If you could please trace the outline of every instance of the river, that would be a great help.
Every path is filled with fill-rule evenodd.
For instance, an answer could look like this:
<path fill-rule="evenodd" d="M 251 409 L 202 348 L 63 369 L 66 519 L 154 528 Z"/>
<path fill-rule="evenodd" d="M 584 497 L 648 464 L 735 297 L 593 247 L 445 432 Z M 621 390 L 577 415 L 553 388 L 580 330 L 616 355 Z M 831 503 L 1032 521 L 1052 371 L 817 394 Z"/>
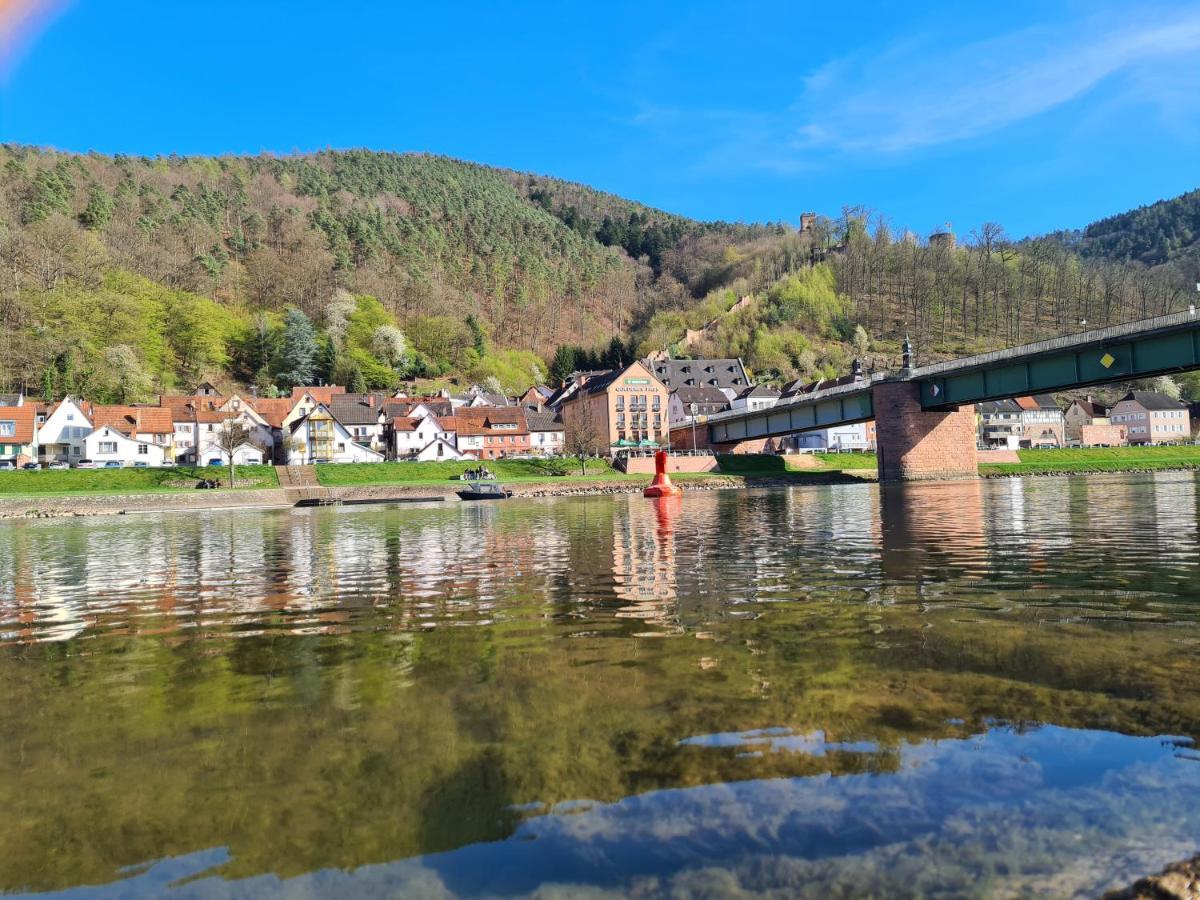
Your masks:
<path fill-rule="evenodd" d="M 160 514 L 0 523 L 0 893 L 66 892 L 73 897 L 476 896 L 733 896 L 1091 896 L 1200 850 L 1200 494 L 1193 474 L 996 480 L 889 488 L 861 485 L 699 493 L 659 503 L 628 495 L 453 504 Z"/>

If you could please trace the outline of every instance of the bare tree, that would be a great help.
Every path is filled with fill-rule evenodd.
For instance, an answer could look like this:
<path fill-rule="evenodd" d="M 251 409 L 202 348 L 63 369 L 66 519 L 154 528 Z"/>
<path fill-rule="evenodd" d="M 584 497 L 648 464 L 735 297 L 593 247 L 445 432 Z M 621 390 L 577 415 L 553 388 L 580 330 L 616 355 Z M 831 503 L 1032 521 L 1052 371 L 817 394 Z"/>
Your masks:
<path fill-rule="evenodd" d="M 581 475 L 586 474 L 586 460 L 596 453 L 601 439 L 599 430 L 592 412 L 591 405 L 587 398 L 582 398 L 569 406 L 565 424 L 565 447 L 567 454 L 577 459 L 581 467 Z"/>
<path fill-rule="evenodd" d="M 229 470 L 229 485 L 231 489 L 235 486 L 236 478 L 236 453 L 243 445 L 252 444 L 252 432 L 241 419 L 230 419 L 223 423 L 220 429 L 216 432 L 215 443 L 226 459 Z"/>

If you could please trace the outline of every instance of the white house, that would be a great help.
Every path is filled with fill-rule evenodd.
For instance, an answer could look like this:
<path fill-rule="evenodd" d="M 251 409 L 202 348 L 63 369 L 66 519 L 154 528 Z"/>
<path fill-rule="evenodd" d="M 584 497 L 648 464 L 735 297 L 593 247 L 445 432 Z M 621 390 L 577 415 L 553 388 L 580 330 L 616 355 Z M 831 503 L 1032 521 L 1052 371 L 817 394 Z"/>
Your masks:
<path fill-rule="evenodd" d="M 290 445 L 287 449 L 288 464 L 302 465 L 317 462 L 349 463 L 370 462 L 383 462 L 384 455 L 358 443 L 355 438 L 330 412 L 324 404 L 319 404 L 313 410 L 290 426 Z"/>
<path fill-rule="evenodd" d="M 414 415 L 392 419 L 392 452 L 395 459 L 405 459 L 412 458 L 435 441 L 440 440 L 457 449 L 456 433 L 451 425 L 447 425 L 430 413 L 419 416 Z"/>
<path fill-rule="evenodd" d="M 422 448 L 404 458 L 419 461 L 457 461 L 472 458 L 462 453 L 451 442 L 439 436 Z"/>
<path fill-rule="evenodd" d="M 730 409 L 735 410 L 755 411 L 772 407 L 777 403 L 780 397 L 780 392 L 772 388 L 762 385 L 747 388 L 737 395 L 730 403 Z"/>
<path fill-rule="evenodd" d="M 160 466 L 168 457 L 169 447 L 144 438 L 135 438 L 123 433 L 114 426 L 104 425 L 89 433 L 84 440 L 84 450 L 85 458 L 90 459 L 100 466 L 107 462 L 118 461 L 124 466 L 131 466 L 141 462 L 149 466 Z"/>
<path fill-rule="evenodd" d="M 260 465 L 264 463 L 265 454 L 261 448 L 250 443 L 244 443 L 235 449 L 233 461 L 235 465 Z M 228 464 L 229 460 L 225 451 L 215 441 L 202 442 L 198 465 L 204 466 L 215 462 L 219 464 Z"/>
<path fill-rule="evenodd" d="M 526 416 L 529 430 L 530 450 L 535 454 L 546 456 L 558 456 L 563 454 L 565 449 L 565 427 L 554 410 L 542 409 L 526 409 Z"/>
<path fill-rule="evenodd" d="M 91 418 L 85 410 L 90 406 L 70 397 L 65 397 L 62 401 L 54 406 L 38 430 L 39 459 L 43 462 L 56 461 L 75 461 L 84 457 L 84 441 L 93 430 Z"/>
<path fill-rule="evenodd" d="M 864 422 L 798 433 L 792 436 L 796 447 L 800 449 L 839 450 L 873 450 L 875 446 L 874 422 Z"/>

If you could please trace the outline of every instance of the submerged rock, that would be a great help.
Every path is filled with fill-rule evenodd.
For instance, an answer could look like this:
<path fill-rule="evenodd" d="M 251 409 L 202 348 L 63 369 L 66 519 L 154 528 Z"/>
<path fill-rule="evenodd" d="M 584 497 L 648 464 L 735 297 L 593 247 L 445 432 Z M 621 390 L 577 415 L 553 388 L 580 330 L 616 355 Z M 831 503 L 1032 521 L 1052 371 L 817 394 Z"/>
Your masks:
<path fill-rule="evenodd" d="M 1188 860 L 1171 865 L 1158 874 L 1142 878 L 1127 888 L 1108 892 L 1103 895 L 1103 900 L 1200 900 L 1200 853 Z"/>

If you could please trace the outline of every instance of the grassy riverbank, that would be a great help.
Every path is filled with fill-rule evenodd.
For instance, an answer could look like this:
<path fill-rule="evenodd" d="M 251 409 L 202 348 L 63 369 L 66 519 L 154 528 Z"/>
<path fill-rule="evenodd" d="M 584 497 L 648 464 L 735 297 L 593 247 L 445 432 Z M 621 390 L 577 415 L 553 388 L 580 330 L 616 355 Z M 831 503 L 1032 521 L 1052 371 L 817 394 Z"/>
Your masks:
<path fill-rule="evenodd" d="M 811 473 L 825 473 L 852 470 L 875 470 L 878 464 L 875 453 L 820 453 L 802 457 L 811 464 L 800 468 L 791 465 L 786 457 L 769 455 L 719 455 L 721 474 L 747 477 L 771 477 L 781 475 L 803 475 Z"/>
<path fill-rule="evenodd" d="M 1018 450 L 1019 463 L 980 464 L 980 474 L 987 476 L 1123 472 L 1200 469 L 1200 446 L 1173 446 L 1089 448 L 1050 450 Z"/>
<path fill-rule="evenodd" d="M 229 470 L 222 467 L 178 467 L 170 468 L 77 469 L 0 472 L 0 497 L 144 493 L 193 490 L 199 479 L 219 479 L 223 486 L 228 484 Z M 237 466 L 237 489 L 278 487 L 278 479 L 273 466 Z"/>
<path fill-rule="evenodd" d="M 444 485 L 458 478 L 463 472 L 483 465 L 501 482 L 545 481 L 555 483 L 565 481 L 626 479 L 646 476 L 628 476 L 612 468 L 606 460 L 588 459 L 585 472 L 581 472 L 579 460 L 557 458 L 553 459 L 499 460 L 482 462 L 408 462 L 317 465 L 318 482 L 325 487 L 342 487 L 380 485 L 402 485 L 425 486 Z"/>

